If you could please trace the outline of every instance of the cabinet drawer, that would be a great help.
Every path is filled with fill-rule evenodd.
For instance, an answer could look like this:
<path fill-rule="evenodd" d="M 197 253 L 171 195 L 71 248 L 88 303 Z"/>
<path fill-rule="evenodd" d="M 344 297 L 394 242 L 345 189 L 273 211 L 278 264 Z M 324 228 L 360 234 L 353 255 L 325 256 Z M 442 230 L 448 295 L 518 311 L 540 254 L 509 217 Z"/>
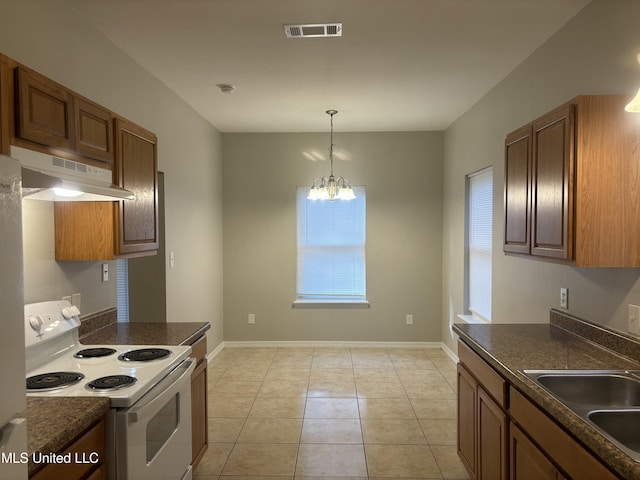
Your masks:
<path fill-rule="evenodd" d="M 553 458 L 560 469 L 567 473 L 570 478 L 589 480 L 604 480 L 618 478 L 596 459 L 575 440 L 543 412 L 516 390 L 512 389 L 510 395 L 510 405 L 509 412 L 513 422 L 517 423 L 523 431 L 527 433 L 549 457 Z"/>
<path fill-rule="evenodd" d="M 507 409 L 508 383 L 496 372 L 479 356 L 468 347 L 465 343 L 459 340 L 458 343 L 458 356 L 460 361 L 467 369 L 502 408 Z"/>
<path fill-rule="evenodd" d="M 192 349 L 191 356 L 196 359 L 196 364 L 199 364 L 201 360 L 202 360 L 206 357 L 207 349 L 206 335 L 201 336 L 195 343 L 191 345 Z"/>
<path fill-rule="evenodd" d="M 43 480 L 78 479 L 82 478 L 96 468 L 97 464 L 105 461 L 105 422 L 101 421 L 77 440 L 61 454 L 70 454 L 70 463 L 49 464 L 35 474 L 32 478 L 34 480 Z M 95 478 L 101 478 L 99 475 Z"/>

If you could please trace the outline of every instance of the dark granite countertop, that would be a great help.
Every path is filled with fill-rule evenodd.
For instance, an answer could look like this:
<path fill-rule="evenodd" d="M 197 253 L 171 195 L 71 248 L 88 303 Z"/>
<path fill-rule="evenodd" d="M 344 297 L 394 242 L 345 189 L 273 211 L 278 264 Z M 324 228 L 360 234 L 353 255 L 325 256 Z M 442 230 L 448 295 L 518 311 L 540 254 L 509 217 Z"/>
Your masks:
<path fill-rule="evenodd" d="M 110 402 L 108 398 L 70 397 L 27 397 L 27 409 L 20 415 L 27 419 L 27 430 L 29 462 L 28 469 L 30 476 L 45 465 L 35 464 L 31 461 L 33 453 L 38 452 L 45 454 L 63 452 L 74 440 L 99 421 L 109 409 Z"/>
<path fill-rule="evenodd" d="M 620 343 L 627 344 L 635 341 L 614 332 L 586 323 L 575 330 L 567 331 L 568 326 L 561 321 L 562 328 L 554 324 L 554 311 L 552 311 L 552 324 L 496 324 L 488 325 L 466 324 L 455 324 L 452 329 L 466 343 L 516 388 L 528 397 L 623 478 L 640 478 L 640 465 L 596 430 L 523 374 L 523 369 L 623 369 L 640 370 L 640 362 L 636 356 L 630 358 L 621 355 L 612 349 Z M 579 331 L 585 326 L 586 338 L 572 332 Z M 600 339 L 604 340 L 601 345 L 593 342 Z"/>
<path fill-rule="evenodd" d="M 82 336 L 80 340 L 82 344 L 90 345 L 191 345 L 210 328 L 210 322 L 205 322 L 132 322 L 128 323 L 114 323 L 98 329 L 86 335 Z"/>

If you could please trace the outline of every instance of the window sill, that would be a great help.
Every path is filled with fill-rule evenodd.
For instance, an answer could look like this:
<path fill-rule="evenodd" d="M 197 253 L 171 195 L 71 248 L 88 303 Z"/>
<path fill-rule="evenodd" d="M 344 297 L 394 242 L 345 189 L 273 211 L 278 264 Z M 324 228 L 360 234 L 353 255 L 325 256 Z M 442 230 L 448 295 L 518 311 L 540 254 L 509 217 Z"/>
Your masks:
<path fill-rule="evenodd" d="M 333 299 L 329 300 L 320 300 L 298 299 L 293 301 L 293 307 L 296 308 L 369 308 L 370 304 L 368 300 L 337 300 Z"/>
<path fill-rule="evenodd" d="M 457 317 L 465 323 L 470 324 L 490 324 L 490 322 L 473 315 L 467 314 L 458 314 Z"/>

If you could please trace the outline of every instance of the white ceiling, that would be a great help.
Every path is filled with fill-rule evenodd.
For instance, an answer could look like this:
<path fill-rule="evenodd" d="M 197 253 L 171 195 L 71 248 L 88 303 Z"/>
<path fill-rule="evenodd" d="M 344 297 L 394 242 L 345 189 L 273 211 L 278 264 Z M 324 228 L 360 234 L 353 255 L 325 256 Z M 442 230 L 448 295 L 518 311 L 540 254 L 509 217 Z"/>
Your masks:
<path fill-rule="evenodd" d="M 408 131 L 445 129 L 575 15 L 590 0 L 69 0 L 82 16 L 132 58 L 168 86 L 221 132 L 280 132 L 327 131 L 329 123 L 326 109 L 340 110 L 334 121 L 336 131 Z M 286 39 L 283 24 L 343 22 L 343 37 Z M 224 94 L 215 86 L 224 82 L 236 86 L 234 94 Z"/>

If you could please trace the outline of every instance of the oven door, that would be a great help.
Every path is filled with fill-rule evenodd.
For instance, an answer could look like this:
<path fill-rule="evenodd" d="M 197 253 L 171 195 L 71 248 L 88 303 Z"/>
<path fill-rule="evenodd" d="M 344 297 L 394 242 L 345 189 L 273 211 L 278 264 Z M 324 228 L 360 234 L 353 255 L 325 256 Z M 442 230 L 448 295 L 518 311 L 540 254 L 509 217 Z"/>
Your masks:
<path fill-rule="evenodd" d="M 194 360 L 188 359 L 177 367 L 157 385 L 132 406 L 115 412 L 115 460 L 118 479 L 155 480 L 163 479 L 174 480 L 191 478 L 191 383 L 190 378 L 195 366 Z"/>

